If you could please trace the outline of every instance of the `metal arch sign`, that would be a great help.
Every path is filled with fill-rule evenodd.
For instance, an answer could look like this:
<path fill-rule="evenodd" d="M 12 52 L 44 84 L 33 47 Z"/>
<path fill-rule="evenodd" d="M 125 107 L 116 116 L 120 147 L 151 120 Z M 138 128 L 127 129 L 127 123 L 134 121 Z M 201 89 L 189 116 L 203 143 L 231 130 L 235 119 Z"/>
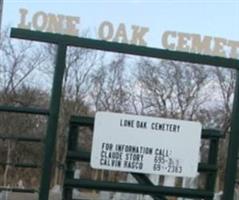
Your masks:
<path fill-rule="evenodd" d="M 166 49 L 171 50 L 215 56 L 230 58 L 239 59 L 239 41 L 229 40 L 221 37 L 203 36 L 199 34 L 189 33 L 168 30 L 162 33 L 161 40 L 161 46 Z M 18 28 L 25 29 L 56 33 L 65 34 L 75 36 L 79 36 L 80 31 L 79 26 L 80 26 L 81 18 L 77 16 L 70 16 L 59 14 L 49 13 L 42 11 L 38 11 L 34 13 L 29 13 L 28 9 L 23 8 L 19 9 L 20 20 L 19 18 Z M 108 41 L 130 44 L 143 46 L 147 46 L 147 42 L 146 37 L 150 31 L 149 27 L 145 27 L 137 25 L 132 25 L 129 27 L 122 23 L 115 26 L 112 22 L 108 20 L 101 22 L 97 30 L 97 34 L 98 39 Z"/>
<path fill-rule="evenodd" d="M 98 112 L 95 119 L 93 139 L 91 158 L 91 164 L 92 168 L 111 170 L 152 174 L 169 175 L 183 177 L 194 177 L 198 175 L 197 171 L 199 160 L 199 154 L 201 133 L 202 125 L 198 122 L 160 118 L 123 114 L 104 112 Z"/>

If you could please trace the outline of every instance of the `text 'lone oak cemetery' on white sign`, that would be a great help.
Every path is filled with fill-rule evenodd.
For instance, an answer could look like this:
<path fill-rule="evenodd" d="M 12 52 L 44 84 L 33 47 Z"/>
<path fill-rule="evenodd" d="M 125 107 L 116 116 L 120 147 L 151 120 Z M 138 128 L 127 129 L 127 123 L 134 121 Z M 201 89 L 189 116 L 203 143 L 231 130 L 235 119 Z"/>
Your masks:
<path fill-rule="evenodd" d="M 94 131 L 91 158 L 91 165 L 93 168 L 131 172 L 154 174 L 168 175 L 186 177 L 194 177 L 197 175 L 197 171 L 199 159 L 199 151 L 202 125 L 198 122 L 196 122 L 159 118 L 113 113 L 105 112 L 98 112 L 95 118 Z"/>

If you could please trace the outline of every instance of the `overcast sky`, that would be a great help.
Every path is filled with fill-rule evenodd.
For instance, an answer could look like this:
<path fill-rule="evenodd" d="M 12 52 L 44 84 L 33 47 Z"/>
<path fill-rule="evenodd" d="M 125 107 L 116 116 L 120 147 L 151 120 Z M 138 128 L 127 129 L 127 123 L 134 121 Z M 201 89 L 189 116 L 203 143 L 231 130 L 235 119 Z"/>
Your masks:
<path fill-rule="evenodd" d="M 38 11 L 44 11 L 48 13 L 71 15 L 80 17 L 80 23 L 78 27 L 81 30 L 89 30 L 91 38 L 96 38 L 97 29 L 102 22 L 106 20 L 111 22 L 116 30 L 119 24 L 125 22 L 129 36 L 131 32 L 131 25 L 136 25 L 148 27 L 150 30 L 146 38 L 148 42 L 148 46 L 160 47 L 162 33 L 168 30 L 189 33 L 196 33 L 216 37 L 222 37 L 228 39 L 239 41 L 239 0 L 185 0 L 155 1 L 149 0 L 145 1 L 137 0 L 108 0 L 106 1 L 78 0 L 10 0 L 5 0 L 4 3 L 3 26 L 7 25 L 15 28 L 20 21 L 19 7 L 29 9 L 28 20 L 31 20 L 32 14 Z"/>

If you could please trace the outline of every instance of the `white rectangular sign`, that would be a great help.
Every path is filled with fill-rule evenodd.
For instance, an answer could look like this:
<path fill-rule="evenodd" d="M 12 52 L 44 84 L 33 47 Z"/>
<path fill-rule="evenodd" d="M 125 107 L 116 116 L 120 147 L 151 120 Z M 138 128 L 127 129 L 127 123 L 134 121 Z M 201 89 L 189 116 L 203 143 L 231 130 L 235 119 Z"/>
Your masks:
<path fill-rule="evenodd" d="M 198 122 L 149 117 L 134 115 L 104 112 L 98 112 L 95 118 L 94 131 L 91 156 L 91 164 L 92 168 L 131 172 L 177 176 L 186 177 L 195 177 L 197 174 L 197 170 L 199 159 L 199 152 L 202 125 Z"/>

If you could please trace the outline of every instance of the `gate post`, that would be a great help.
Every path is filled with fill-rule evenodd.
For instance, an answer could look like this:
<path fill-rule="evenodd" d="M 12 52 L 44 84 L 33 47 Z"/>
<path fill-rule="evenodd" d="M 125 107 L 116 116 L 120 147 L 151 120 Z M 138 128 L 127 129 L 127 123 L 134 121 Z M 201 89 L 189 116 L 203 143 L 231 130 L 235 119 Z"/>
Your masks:
<path fill-rule="evenodd" d="M 57 133 L 57 129 L 59 114 L 61 97 L 62 89 L 63 78 L 65 67 L 66 56 L 67 46 L 63 44 L 58 44 L 57 54 L 56 59 L 56 66 L 54 74 L 52 92 L 49 111 L 49 117 L 47 126 L 47 130 L 45 140 L 44 153 L 44 157 L 42 169 L 42 176 L 40 186 L 39 196 L 39 200 L 48 200 L 50 186 L 52 171 L 53 154 L 55 150 L 55 146 Z"/>
<path fill-rule="evenodd" d="M 228 150 L 227 157 L 227 161 L 225 173 L 224 186 L 223 199 L 226 200 L 233 200 L 235 182 L 237 170 L 237 158 L 238 154 L 239 136 L 239 125 L 238 121 L 239 117 L 239 72 L 237 69 L 236 74 L 236 84 L 234 97 L 233 104 L 233 109 L 231 119 L 231 127 Z"/>

